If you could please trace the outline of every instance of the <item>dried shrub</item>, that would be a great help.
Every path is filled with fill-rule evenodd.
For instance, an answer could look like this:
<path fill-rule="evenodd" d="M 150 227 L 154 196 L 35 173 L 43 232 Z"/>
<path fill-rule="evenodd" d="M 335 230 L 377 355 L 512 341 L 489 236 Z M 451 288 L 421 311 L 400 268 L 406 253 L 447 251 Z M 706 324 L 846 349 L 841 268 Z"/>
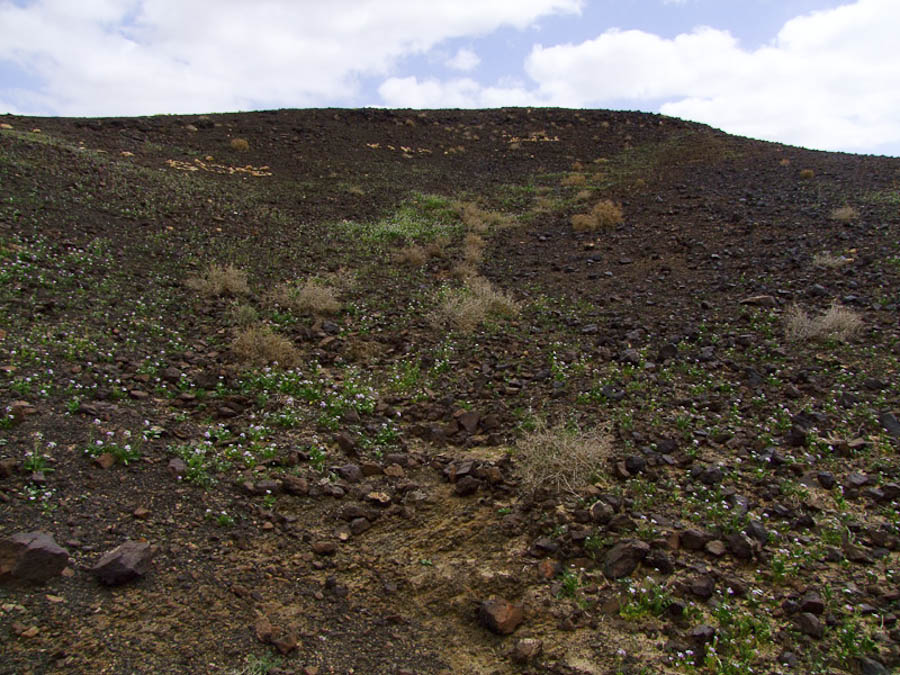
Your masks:
<path fill-rule="evenodd" d="M 449 239 L 445 237 L 439 237 L 434 240 L 426 244 L 424 249 L 427 255 L 431 258 L 444 258 L 447 254 L 447 248 L 449 244 Z"/>
<path fill-rule="evenodd" d="M 399 249 L 395 254 L 395 259 L 399 262 L 414 267 L 418 267 L 424 265 L 427 261 L 429 256 L 424 248 L 419 245 L 411 245 Z"/>
<path fill-rule="evenodd" d="M 459 262 L 453 265 L 451 272 L 452 276 L 456 279 L 463 282 L 474 277 L 478 276 L 478 270 L 470 263 L 463 261 L 464 262 Z"/>
<path fill-rule="evenodd" d="M 802 169 L 798 175 L 800 179 L 807 180 L 814 178 L 815 172 L 811 169 Z"/>
<path fill-rule="evenodd" d="M 510 318 L 516 316 L 520 310 L 519 304 L 508 294 L 493 287 L 489 280 L 478 276 L 473 276 L 467 279 L 464 286 L 447 294 L 434 318 L 438 325 L 449 325 L 463 332 L 471 332 L 487 318 Z"/>
<path fill-rule="evenodd" d="M 586 185 L 587 179 L 585 175 L 581 173 L 570 173 L 561 180 L 560 185 L 564 187 L 573 187 Z"/>
<path fill-rule="evenodd" d="M 470 202 L 458 203 L 458 212 L 461 219 L 467 230 L 477 233 L 483 234 L 491 230 L 497 230 L 506 228 L 513 224 L 513 219 L 509 216 L 505 214 L 493 211 L 487 211 L 482 209 L 475 204 Z"/>
<path fill-rule="evenodd" d="M 478 263 L 482 260 L 484 248 L 486 244 L 483 238 L 477 234 L 471 233 L 467 233 L 464 239 L 463 246 L 463 257 L 465 261 L 474 265 Z"/>
<path fill-rule="evenodd" d="M 785 336 L 788 341 L 795 342 L 818 340 L 834 340 L 845 342 L 849 340 L 859 332 L 862 326 L 862 320 L 857 313 L 842 306 L 838 302 L 834 302 L 824 314 L 816 317 L 810 317 L 806 311 L 796 305 L 789 306 L 785 314 Z"/>
<path fill-rule="evenodd" d="M 574 198 L 576 201 L 585 201 L 591 198 L 593 192 L 588 189 L 579 191 Z"/>
<path fill-rule="evenodd" d="M 613 226 L 622 223 L 624 219 L 623 211 L 619 205 L 607 199 L 599 202 L 594 206 L 590 214 L 576 214 L 572 216 L 571 223 L 575 231 L 595 231 Z"/>
<path fill-rule="evenodd" d="M 814 254 L 812 261 L 812 265 L 817 268 L 828 269 L 837 269 L 851 262 L 850 258 L 843 256 L 838 256 L 834 255 L 829 252 L 822 252 Z"/>
<path fill-rule="evenodd" d="M 237 326 L 246 327 L 258 321 L 258 311 L 251 305 L 240 303 L 236 303 L 231 306 L 229 313 L 231 321 Z"/>
<path fill-rule="evenodd" d="M 319 280 L 311 279 L 301 285 L 295 282 L 286 282 L 278 285 L 269 295 L 269 301 L 283 308 L 300 313 L 310 313 L 316 315 L 328 315 L 337 313 L 341 306 L 333 289 Z"/>
<path fill-rule="evenodd" d="M 859 214 L 857 210 L 849 205 L 845 205 L 845 206 L 833 209 L 830 215 L 831 219 L 836 221 L 845 223 L 850 222 L 858 218 Z"/>
<path fill-rule="evenodd" d="M 235 150 L 242 152 L 250 150 L 250 144 L 246 139 L 242 138 L 233 138 L 230 142 L 230 147 Z"/>
<path fill-rule="evenodd" d="M 608 430 L 600 428 L 589 431 L 571 430 L 562 425 L 549 428 L 540 423 L 535 431 L 519 439 L 514 446 L 514 457 L 519 468 L 522 487 L 532 495 L 543 489 L 552 494 L 576 494 L 593 483 L 598 473 L 611 456 L 614 447 L 612 437 Z"/>
<path fill-rule="evenodd" d="M 788 158 L 783 158 L 779 161 L 779 165 L 783 167 L 786 167 L 791 165 L 791 160 Z"/>
<path fill-rule="evenodd" d="M 242 329 L 237 333 L 232 345 L 232 350 L 237 358 L 248 365 L 261 366 L 275 364 L 287 368 L 294 367 L 300 363 L 300 353 L 290 341 L 274 332 L 269 326 L 257 324 Z"/>
<path fill-rule="evenodd" d="M 205 297 L 238 296 L 250 294 L 247 273 L 231 265 L 220 266 L 212 263 L 202 275 L 190 278 L 185 282 L 188 287 Z"/>

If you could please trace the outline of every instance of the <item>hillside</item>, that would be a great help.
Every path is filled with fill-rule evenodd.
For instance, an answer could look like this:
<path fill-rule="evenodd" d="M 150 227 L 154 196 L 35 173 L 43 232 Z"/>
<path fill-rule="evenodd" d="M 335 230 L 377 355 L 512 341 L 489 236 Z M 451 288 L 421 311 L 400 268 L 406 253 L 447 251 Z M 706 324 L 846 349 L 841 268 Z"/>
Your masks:
<path fill-rule="evenodd" d="M 900 665 L 900 421 L 900 160 L 817 152 L 736 137 L 658 114 L 506 108 L 492 111 L 311 110 L 119 119 L 0 117 L 0 673 L 84 672 L 337 673 L 882 673 Z M 103 555 L 128 541 L 126 560 L 97 566 Z M 29 548 L 14 534 L 44 532 Z"/>

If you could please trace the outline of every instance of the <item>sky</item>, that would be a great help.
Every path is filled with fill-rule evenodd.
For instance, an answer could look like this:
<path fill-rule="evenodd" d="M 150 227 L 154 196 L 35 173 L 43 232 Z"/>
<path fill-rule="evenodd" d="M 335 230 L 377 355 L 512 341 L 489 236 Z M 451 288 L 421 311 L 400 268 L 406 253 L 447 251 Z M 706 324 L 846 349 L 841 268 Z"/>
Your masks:
<path fill-rule="evenodd" d="M 518 106 L 643 110 L 702 122 L 730 133 L 817 149 L 900 156 L 900 60 L 896 46 L 900 27 L 900 0 L 329 0 L 0 0 L 0 113 L 61 116 L 113 116 L 221 112 L 310 107 L 475 108 Z"/>

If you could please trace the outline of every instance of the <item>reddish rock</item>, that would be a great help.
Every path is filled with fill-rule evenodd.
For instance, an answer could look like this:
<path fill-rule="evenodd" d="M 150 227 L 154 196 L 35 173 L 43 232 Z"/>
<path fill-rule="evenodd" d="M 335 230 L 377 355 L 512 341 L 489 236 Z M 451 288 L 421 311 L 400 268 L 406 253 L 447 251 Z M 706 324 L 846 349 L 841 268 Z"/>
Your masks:
<path fill-rule="evenodd" d="M 337 547 L 336 542 L 320 540 L 321 541 L 316 541 L 311 544 L 312 550 L 319 555 L 333 555 L 336 551 Z"/>
<path fill-rule="evenodd" d="M 112 467 L 116 462 L 115 456 L 109 453 L 103 453 L 94 458 L 94 462 L 102 469 L 106 470 Z"/>
<path fill-rule="evenodd" d="M 185 474 L 187 470 L 186 463 L 180 458 L 176 457 L 171 459 L 168 463 L 167 470 L 172 477 L 176 479 L 181 479 Z"/>
<path fill-rule="evenodd" d="M 523 619 L 523 610 L 521 606 L 512 603 L 498 596 L 492 596 L 481 604 L 479 611 L 479 617 L 483 625 L 493 632 L 502 635 L 509 635 L 516 629 Z"/>
<path fill-rule="evenodd" d="M 149 543 L 129 540 L 112 550 L 104 554 L 91 570 L 94 575 L 103 583 L 111 586 L 124 584 L 144 576 L 149 570 L 153 554 Z"/>
<path fill-rule="evenodd" d="M 52 536 L 46 533 L 35 531 L 16 534 L 0 541 L 0 583 L 15 581 L 23 581 L 35 583 L 42 583 L 62 573 L 68 562 L 68 552 L 56 543 Z"/>

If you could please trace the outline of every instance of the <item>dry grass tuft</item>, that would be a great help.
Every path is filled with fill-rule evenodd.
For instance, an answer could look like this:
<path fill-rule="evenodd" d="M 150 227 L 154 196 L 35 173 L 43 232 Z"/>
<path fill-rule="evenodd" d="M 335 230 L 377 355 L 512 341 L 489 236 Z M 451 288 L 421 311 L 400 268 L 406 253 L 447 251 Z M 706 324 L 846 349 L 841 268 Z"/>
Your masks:
<path fill-rule="evenodd" d="M 220 266 L 212 263 L 201 276 L 188 278 L 185 283 L 190 288 L 205 297 L 236 296 L 246 295 L 250 293 L 248 282 L 247 273 L 231 265 Z"/>
<path fill-rule="evenodd" d="M 543 489 L 552 494 L 566 493 L 575 494 L 592 484 L 593 480 L 613 452 L 613 439 L 607 429 L 596 429 L 590 432 L 570 430 L 561 425 L 550 428 L 540 424 L 535 431 L 517 441 L 514 450 L 514 457 L 518 465 L 523 488 L 532 495 Z"/>
<path fill-rule="evenodd" d="M 810 317 L 805 310 L 796 305 L 789 307 L 785 314 L 785 336 L 788 341 L 795 342 L 815 340 L 835 340 L 846 342 L 856 335 L 862 329 L 862 320 L 857 313 L 842 306 L 835 301 L 825 313 L 817 317 Z"/>
<path fill-rule="evenodd" d="M 800 179 L 807 180 L 814 178 L 815 172 L 811 169 L 802 169 L 798 175 Z"/>
<path fill-rule="evenodd" d="M 786 167 L 791 165 L 791 160 L 788 158 L 783 158 L 779 161 L 779 165 L 783 167 Z"/>
<path fill-rule="evenodd" d="M 834 255 L 829 252 L 821 252 L 814 255 L 812 261 L 812 265 L 817 268 L 826 269 L 837 269 L 844 266 L 852 261 L 850 258 L 843 256 L 838 256 Z"/>
<path fill-rule="evenodd" d="M 320 281 L 313 279 L 309 279 L 302 286 L 295 282 L 287 282 L 280 284 L 270 293 L 269 298 L 271 302 L 283 308 L 300 313 L 310 313 L 316 315 L 328 315 L 337 313 L 341 307 L 334 290 Z"/>
<path fill-rule="evenodd" d="M 250 150 L 250 144 L 246 139 L 242 138 L 233 138 L 230 142 L 230 147 L 235 150 L 242 152 Z"/>
<path fill-rule="evenodd" d="M 846 223 L 855 220 L 859 217 L 858 211 L 854 208 L 848 205 L 834 209 L 830 215 L 831 219 L 840 222 Z"/>
<path fill-rule="evenodd" d="M 249 365 L 263 366 L 275 363 L 282 367 L 289 368 L 300 364 L 300 353 L 290 341 L 274 332 L 269 326 L 257 324 L 239 330 L 232 344 L 232 350 L 236 357 Z"/>
<path fill-rule="evenodd" d="M 576 214 L 572 216 L 571 221 L 574 230 L 579 232 L 588 231 L 595 231 L 613 226 L 622 223 L 624 220 L 623 212 L 620 206 L 610 200 L 602 200 L 595 205 L 590 214 Z"/>
<path fill-rule="evenodd" d="M 560 185 L 564 187 L 568 187 L 583 186 L 587 184 L 587 179 L 585 175 L 581 173 L 570 173 L 560 181 Z"/>
<path fill-rule="evenodd" d="M 414 267 L 419 267 L 425 264 L 429 257 L 428 253 L 422 246 L 414 244 L 399 249 L 395 254 L 395 259 L 399 262 Z"/>
<path fill-rule="evenodd" d="M 479 235 L 471 232 L 465 235 L 463 246 L 463 257 L 466 262 L 474 265 L 481 262 L 486 244 L 485 240 Z"/>
<path fill-rule="evenodd" d="M 252 305 L 241 303 L 236 303 L 231 306 L 229 312 L 230 318 L 233 324 L 242 327 L 246 327 L 258 321 L 258 312 Z"/>
<path fill-rule="evenodd" d="M 458 203 L 457 208 L 460 218 L 468 231 L 483 234 L 492 230 L 499 230 L 512 226 L 514 223 L 512 217 L 505 214 L 493 211 L 486 211 L 471 202 Z"/>
<path fill-rule="evenodd" d="M 489 280 L 475 275 L 467 277 L 464 286 L 447 294 L 433 318 L 438 325 L 449 325 L 463 332 L 471 332 L 488 317 L 501 318 L 510 318 L 519 314 L 520 306 L 510 295 L 493 287 Z"/>

